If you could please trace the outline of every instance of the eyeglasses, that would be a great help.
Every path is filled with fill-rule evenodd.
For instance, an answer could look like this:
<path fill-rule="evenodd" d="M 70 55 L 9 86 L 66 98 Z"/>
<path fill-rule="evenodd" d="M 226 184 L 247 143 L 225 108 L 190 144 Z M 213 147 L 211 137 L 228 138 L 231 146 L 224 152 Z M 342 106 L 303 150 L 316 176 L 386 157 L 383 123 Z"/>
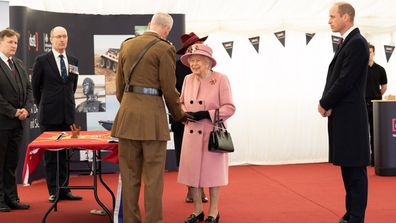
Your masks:
<path fill-rule="evenodd" d="M 56 36 L 52 36 L 52 37 L 57 39 L 66 38 L 69 36 L 65 35 L 58 35 Z"/>

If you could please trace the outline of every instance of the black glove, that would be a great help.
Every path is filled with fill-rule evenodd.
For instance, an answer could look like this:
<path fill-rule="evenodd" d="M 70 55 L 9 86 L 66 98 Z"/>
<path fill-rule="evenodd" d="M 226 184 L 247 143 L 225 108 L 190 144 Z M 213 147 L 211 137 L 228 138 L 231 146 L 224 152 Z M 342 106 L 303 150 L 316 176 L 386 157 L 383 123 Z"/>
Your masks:
<path fill-rule="evenodd" d="M 187 112 L 187 114 L 191 116 L 193 121 L 199 121 L 203 119 L 210 119 L 210 116 L 208 111 L 200 111 L 196 112 Z"/>

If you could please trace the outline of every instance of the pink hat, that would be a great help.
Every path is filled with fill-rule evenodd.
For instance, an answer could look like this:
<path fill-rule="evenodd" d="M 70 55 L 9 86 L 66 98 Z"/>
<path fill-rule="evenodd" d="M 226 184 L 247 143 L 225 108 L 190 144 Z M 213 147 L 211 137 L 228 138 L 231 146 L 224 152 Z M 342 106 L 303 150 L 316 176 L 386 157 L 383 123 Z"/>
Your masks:
<path fill-rule="evenodd" d="M 211 60 L 212 64 L 212 67 L 215 67 L 217 63 L 216 64 L 216 60 L 212 57 L 212 50 L 209 46 L 202 44 L 193 44 L 190 51 L 189 49 L 180 59 L 181 61 L 184 65 L 189 67 L 188 58 L 192 55 L 201 55 L 207 57 Z"/>

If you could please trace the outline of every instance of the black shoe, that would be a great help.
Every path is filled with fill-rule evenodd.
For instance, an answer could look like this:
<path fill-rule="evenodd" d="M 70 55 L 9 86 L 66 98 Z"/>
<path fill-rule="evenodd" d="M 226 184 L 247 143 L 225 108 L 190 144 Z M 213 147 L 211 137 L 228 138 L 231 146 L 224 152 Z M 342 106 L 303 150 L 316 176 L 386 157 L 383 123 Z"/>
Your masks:
<path fill-rule="evenodd" d="M 199 215 L 191 214 L 185 221 L 185 223 L 191 223 L 200 222 L 204 220 L 204 214 L 202 211 Z"/>
<path fill-rule="evenodd" d="M 55 202 L 56 198 L 56 196 L 54 195 L 50 195 L 48 199 L 50 203 L 51 201 L 51 203 Z"/>
<path fill-rule="evenodd" d="M 187 203 L 193 203 L 193 198 L 187 197 L 185 199 L 186 204 Z"/>
<path fill-rule="evenodd" d="M 0 203 L 0 212 L 8 212 L 12 209 L 10 207 L 3 203 Z"/>
<path fill-rule="evenodd" d="M 80 196 L 74 195 L 70 192 L 67 192 L 67 193 L 60 196 L 60 199 L 63 200 L 82 200 L 82 197 Z"/>
<path fill-rule="evenodd" d="M 208 197 L 206 196 L 203 188 L 200 188 L 202 202 L 205 203 L 209 202 L 208 201 Z"/>
<path fill-rule="evenodd" d="M 219 213 L 218 213 L 215 219 L 213 216 L 209 216 L 206 218 L 204 223 L 218 223 L 219 221 L 220 216 Z"/>
<path fill-rule="evenodd" d="M 187 189 L 187 194 L 185 200 L 186 203 L 193 203 L 193 197 L 192 199 L 191 188 L 193 187 L 188 186 Z"/>
<path fill-rule="evenodd" d="M 348 212 L 344 214 L 341 219 L 339 219 L 338 223 L 348 223 L 348 222 L 350 218 L 350 214 L 349 216 Z"/>
<path fill-rule="evenodd" d="M 17 210 L 25 210 L 30 208 L 30 205 L 29 204 L 25 204 L 21 203 L 18 201 L 12 201 L 14 202 L 10 202 L 6 204 L 10 207 L 9 208 Z"/>

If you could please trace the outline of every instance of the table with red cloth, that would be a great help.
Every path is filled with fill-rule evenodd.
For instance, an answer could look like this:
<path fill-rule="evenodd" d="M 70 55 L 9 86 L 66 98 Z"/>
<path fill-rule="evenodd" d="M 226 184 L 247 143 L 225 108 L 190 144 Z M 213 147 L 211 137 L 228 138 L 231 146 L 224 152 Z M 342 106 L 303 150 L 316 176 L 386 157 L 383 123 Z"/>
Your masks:
<path fill-rule="evenodd" d="M 72 132 L 62 132 L 52 131 L 50 132 L 44 132 L 29 144 L 27 149 L 23 168 L 22 179 L 24 183 L 28 183 L 29 175 L 34 172 L 43 157 L 45 150 L 56 151 L 72 148 L 86 149 L 94 151 L 93 166 L 93 176 L 94 186 L 70 186 L 71 189 L 93 189 L 96 200 L 102 206 L 109 216 L 112 222 L 112 217 L 109 211 L 101 202 L 97 196 L 97 169 L 98 171 L 99 178 L 102 183 L 111 194 L 113 198 L 113 208 L 114 206 L 114 195 L 101 178 L 101 161 L 107 161 L 117 163 L 118 161 L 118 143 L 110 135 L 110 131 L 81 131 L 77 138 L 72 138 Z M 56 201 L 46 213 L 43 219 L 44 223 L 48 214 L 52 209 L 56 210 L 56 206 L 58 199 Z M 103 158 L 100 157 L 100 150 L 106 150 L 111 152 Z"/>
<path fill-rule="evenodd" d="M 24 184 L 28 184 L 29 175 L 35 171 L 41 160 L 44 154 L 44 150 L 51 150 L 55 151 L 60 149 L 69 148 L 81 148 L 91 150 L 110 150 L 111 152 L 106 156 L 102 158 L 102 160 L 115 163 L 118 163 L 118 145 L 110 135 L 110 131 L 81 131 L 78 138 L 71 138 L 71 132 L 63 132 L 64 134 L 58 141 L 57 138 L 63 133 L 54 131 L 52 132 L 44 132 L 28 145 L 25 158 L 22 175 L 22 179 Z"/>

